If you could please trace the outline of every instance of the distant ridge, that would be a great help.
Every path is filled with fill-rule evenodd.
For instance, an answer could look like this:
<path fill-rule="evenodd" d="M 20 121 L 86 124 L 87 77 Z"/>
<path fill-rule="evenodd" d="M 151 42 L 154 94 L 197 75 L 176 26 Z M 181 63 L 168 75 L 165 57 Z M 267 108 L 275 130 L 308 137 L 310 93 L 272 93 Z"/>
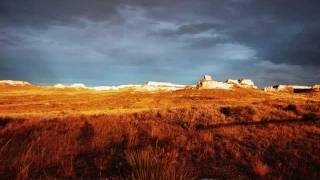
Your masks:
<path fill-rule="evenodd" d="M 71 84 L 69 85 L 57 84 L 51 87 L 58 88 L 66 88 L 85 89 L 89 89 L 99 91 L 113 90 L 130 89 L 134 89 L 138 91 L 148 91 L 165 90 L 169 90 L 167 91 L 173 90 L 177 90 L 186 88 L 187 85 L 174 84 L 169 82 L 162 82 L 148 81 L 142 84 L 131 84 L 127 85 L 111 86 L 103 86 L 89 87 L 84 84 L 80 83 Z"/>
<path fill-rule="evenodd" d="M 0 85 L 5 86 L 31 86 L 31 83 L 24 81 L 7 80 L 6 80 L 0 80 Z"/>
<path fill-rule="evenodd" d="M 56 88 L 63 89 L 67 88 L 80 89 L 84 89 L 100 91 L 107 91 L 128 89 L 132 89 L 138 91 L 156 91 L 160 90 L 165 91 L 172 91 L 184 89 L 214 89 L 235 90 L 236 88 L 259 89 L 254 83 L 251 79 L 244 79 L 244 78 L 236 80 L 232 79 L 228 79 L 224 81 L 219 81 L 215 80 L 209 75 L 205 75 L 194 85 L 190 85 L 176 84 L 169 82 L 165 82 L 147 81 L 141 84 L 131 84 L 115 86 L 101 86 L 89 87 L 82 83 L 64 84 L 56 84 L 52 86 L 45 86 L 51 88 Z M 267 87 L 260 89 L 267 92 L 290 91 L 297 92 L 320 91 L 320 84 L 315 84 L 311 86 L 286 85 L 276 85 Z M 32 84 L 28 82 L 24 81 L 8 80 L 0 80 L 0 86 L 32 86 Z"/>

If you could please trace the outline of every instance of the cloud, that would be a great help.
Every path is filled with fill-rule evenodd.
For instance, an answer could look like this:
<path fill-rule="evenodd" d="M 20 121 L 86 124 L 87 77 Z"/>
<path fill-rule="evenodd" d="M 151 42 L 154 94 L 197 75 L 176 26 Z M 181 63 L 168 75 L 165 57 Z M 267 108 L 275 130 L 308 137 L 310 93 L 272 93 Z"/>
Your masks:
<path fill-rule="evenodd" d="M 123 1 L 111 0 L 71 0 L 67 1 L 39 0 L 20 1 L 14 0 L 2 0 L 0 4 L 0 78 L 26 78 L 33 82 L 53 82 L 64 81 L 69 84 L 74 81 L 86 83 L 90 85 L 133 83 L 151 79 L 156 80 L 170 80 L 183 83 L 190 83 L 203 73 L 211 73 L 218 78 L 245 76 L 251 76 L 265 84 L 276 82 L 308 83 L 316 81 L 316 74 L 320 74 L 319 70 L 320 42 L 319 34 L 320 26 L 317 20 L 320 16 L 318 1 L 303 2 L 296 0 L 275 1 L 235 0 L 222 1 L 218 0 L 186 1 L 152 0 Z"/>
<path fill-rule="evenodd" d="M 298 65 L 278 64 L 268 61 L 260 61 L 253 64 L 252 68 L 256 70 L 252 71 L 252 72 L 257 80 L 259 80 L 259 84 L 264 85 L 262 84 L 267 84 L 271 85 L 276 84 L 301 84 L 299 85 L 308 84 L 310 85 L 318 83 L 320 76 L 319 74 L 314 74 L 310 76 L 309 72 L 313 72 L 317 71 L 317 67 L 311 66 L 305 66 L 303 67 Z"/>

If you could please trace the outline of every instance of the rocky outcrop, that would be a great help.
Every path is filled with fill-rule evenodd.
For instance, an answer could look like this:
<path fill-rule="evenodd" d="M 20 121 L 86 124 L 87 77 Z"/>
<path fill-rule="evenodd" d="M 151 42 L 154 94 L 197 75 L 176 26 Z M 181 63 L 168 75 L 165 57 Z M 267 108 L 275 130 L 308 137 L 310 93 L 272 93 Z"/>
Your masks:
<path fill-rule="evenodd" d="M 68 85 L 61 84 L 57 84 L 52 87 L 57 88 L 63 89 L 66 88 L 83 89 L 89 89 L 99 91 L 113 90 L 128 89 L 132 89 L 141 87 L 143 85 L 127 85 L 111 86 L 103 86 L 89 87 L 84 84 L 80 83 L 76 83 Z"/>
<path fill-rule="evenodd" d="M 31 83 L 25 81 L 21 81 L 7 80 L 1 80 L 0 83 L 0 85 L 5 86 L 31 86 Z"/>
<path fill-rule="evenodd" d="M 252 88 L 257 89 L 257 87 L 251 79 L 241 79 L 237 80 L 233 79 L 229 79 L 223 82 L 215 80 L 209 75 L 204 75 L 197 83 L 196 85 L 186 85 L 176 84 L 169 82 L 164 82 L 148 81 L 142 84 L 132 84 L 116 86 L 103 86 L 89 87 L 84 84 L 80 83 L 71 84 L 67 85 L 61 84 L 57 84 L 50 87 L 57 88 L 63 88 L 86 89 L 99 91 L 118 90 L 129 89 L 137 91 L 159 91 L 157 90 L 166 91 L 172 91 L 186 89 L 224 89 L 228 90 L 232 89 L 236 90 L 236 88 Z M 281 85 L 277 85 L 266 87 L 263 90 L 267 92 L 297 92 L 295 93 L 304 92 L 320 92 L 320 84 L 316 84 L 311 86 L 295 85 L 283 85 L 279 84 Z M 0 86 L 33 86 L 28 82 L 24 81 L 4 80 L 0 80 Z"/>
<path fill-rule="evenodd" d="M 138 90 L 142 90 L 142 91 L 146 90 L 148 91 L 165 90 L 171 91 L 184 89 L 188 86 L 187 85 L 173 84 L 175 83 L 165 82 L 159 82 L 151 81 L 147 81 L 138 88 Z"/>
<path fill-rule="evenodd" d="M 60 84 L 56 84 L 52 87 L 57 88 L 80 88 L 84 89 L 88 88 L 85 84 L 79 83 L 75 83 L 73 84 L 68 85 Z"/>
<path fill-rule="evenodd" d="M 252 80 L 248 79 L 240 79 L 239 82 L 241 85 L 254 86 L 254 82 Z"/>
<path fill-rule="evenodd" d="M 314 89 L 313 86 L 309 86 L 295 85 L 276 85 L 272 86 L 266 87 L 265 86 L 264 91 L 271 92 L 278 92 L 276 91 L 285 92 L 305 92 L 312 91 Z M 316 86 L 315 87 L 316 89 Z"/>
<path fill-rule="evenodd" d="M 225 81 L 225 82 L 229 84 L 233 84 L 237 86 L 240 86 L 239 80 L 229 79 Z"/>
<path fill-rule="evenodd" d="M 247 88 L 252 88 L 256 89 L 259 87 L 255 86 L 254 82 L 250 79 L 239 79 L 239 81 L 240 87 Z"/>
<path fill-rule="evenodd" d="M 171 91 L 183 89 L 187 87 L 186 85 L 172 84 L 174 83 L 166 82 L 162 82 L 148 81 L 142 84 L 125 85 L 113 86 L 106 86 L 88 87 L 81 83 L 77 83 L 69 85 L 59 84 L 57 84 L 52 87 L 57 88 L 66 88 L 85 89 L 89 89 L 99 91 L 115 90 L 132 89 L 138 91 L 151 91 L 164 90 Z"/>
<path fill-rule="evenodd" d="M 235 88 L 236 87 L 245 88 L 251 88 L 256 89 L 259 87 L 255 86 L 255 85 L 253 81 L 249 79 L 241 79 L 237 80 L 231 79 L 227 79 L 229 80 L 224 81 L 229 84 L 233 84 Z"/>
<path fill-rule="evenodd" d="M 213 78 L 209 75 L 204 75 L 197 83 L 197 88 L 200 89 L 230 89 L 234 86 L 233 85 L 228 83 L 216 81 L 212 79 Z"/>
<path fill-rule="evenodd" d="M 312 88 L 314 91 L 320 91 L 320 84 L 315 84 L 317 85 L 313 85 Z"/>
<path fill-rule="evenodd" d="M 208 81 L 213 80 L 211 76 L 209 75 L 204 75 L 202 79 L 203 80 L 207 80 Z"/>
<path fill-rule="evenodd" d="M 187 85 L 173 84 L 175 83 L 165 82 L 158 82 L 152 81 L 148 81 L 143 84 L 145 86 L 149 86 L 162 87 L 175 87 L 180 88 L 178 87 L 183 88 Z"/>
<path fill-rule="evenodd" d="M 275 89 L 274 86 L 266 86 L 268 87 L 264 87 L 263 90 L 263 91 L 268 92 L 276 91 L 276 87 Z"/>
<path fill-rule="evenodd" d="M 130 89 L 135 89 L 141 87 L 141 85 L 132 85 L 130 84 L 128 85 L 112 86 L 101 86 L 91 87 L 90 89 L 98 91 L 102 91 L 113 90 Z"/>
<path fill-rule="evenodd" d="M 238 79 L 240 80 L 229 79 L 224 82 L 217 81 L 213 80 L 211 76 L 209 75 L 204 75 L 197 83 L 197 88 L 200 89 L 230 89 L 234 87 L 245 88 L 252 88 L 256 89 L 259 87 L 255 86 L 255 85 L 253 81 L 249 79 Z"/>

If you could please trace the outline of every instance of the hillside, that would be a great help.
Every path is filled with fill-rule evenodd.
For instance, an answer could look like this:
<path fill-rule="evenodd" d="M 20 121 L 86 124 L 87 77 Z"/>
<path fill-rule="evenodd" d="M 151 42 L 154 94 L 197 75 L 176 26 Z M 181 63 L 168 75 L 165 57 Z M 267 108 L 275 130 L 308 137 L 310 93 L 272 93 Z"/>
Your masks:
<path fill-rule="evenodd" d="M 75 179 L 84 178 L 95 179 L 99 178 L 120 179 L 192 179 L 205 178 L 228 179 L 254 179 L 258 178 L 275 179 L 306 178 L 315 179 L 319 178 L 320 156 L 320 93 L 310 93 L 264 92 L 260 90 L 239 88 L 235 90 L 204 89 L 200 90 L 193 89 L 173 91 L 137 91 L 126 89 L 115 91 L 98 91 L 87 89 L 41 87 L 31 86 L 24 87 L 18 86 L 10 87 L 0 87 L 0 175 L 4 179 Z"/>

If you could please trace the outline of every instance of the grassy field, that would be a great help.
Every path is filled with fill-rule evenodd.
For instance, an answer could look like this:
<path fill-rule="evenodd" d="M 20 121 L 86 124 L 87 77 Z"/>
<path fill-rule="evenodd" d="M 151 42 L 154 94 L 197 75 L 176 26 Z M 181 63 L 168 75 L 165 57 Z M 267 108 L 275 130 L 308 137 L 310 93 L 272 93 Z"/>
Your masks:
<path fill-rule="evenodd" d="M 88 90 L 64 89 L 57 89 L 46 87 L 0 87 L 0 179 L 140 179 L 196 179 L 203 178 L 226 179 L 319 179 L 320 172 L 320 93 L 295 94 L 289 93 L 268 93 L 258 90 L 238 89 L 233 91 L 221 90 L 184 90 L 169 92 L 138 92 L 130 90 L 101 92 Z"/>

